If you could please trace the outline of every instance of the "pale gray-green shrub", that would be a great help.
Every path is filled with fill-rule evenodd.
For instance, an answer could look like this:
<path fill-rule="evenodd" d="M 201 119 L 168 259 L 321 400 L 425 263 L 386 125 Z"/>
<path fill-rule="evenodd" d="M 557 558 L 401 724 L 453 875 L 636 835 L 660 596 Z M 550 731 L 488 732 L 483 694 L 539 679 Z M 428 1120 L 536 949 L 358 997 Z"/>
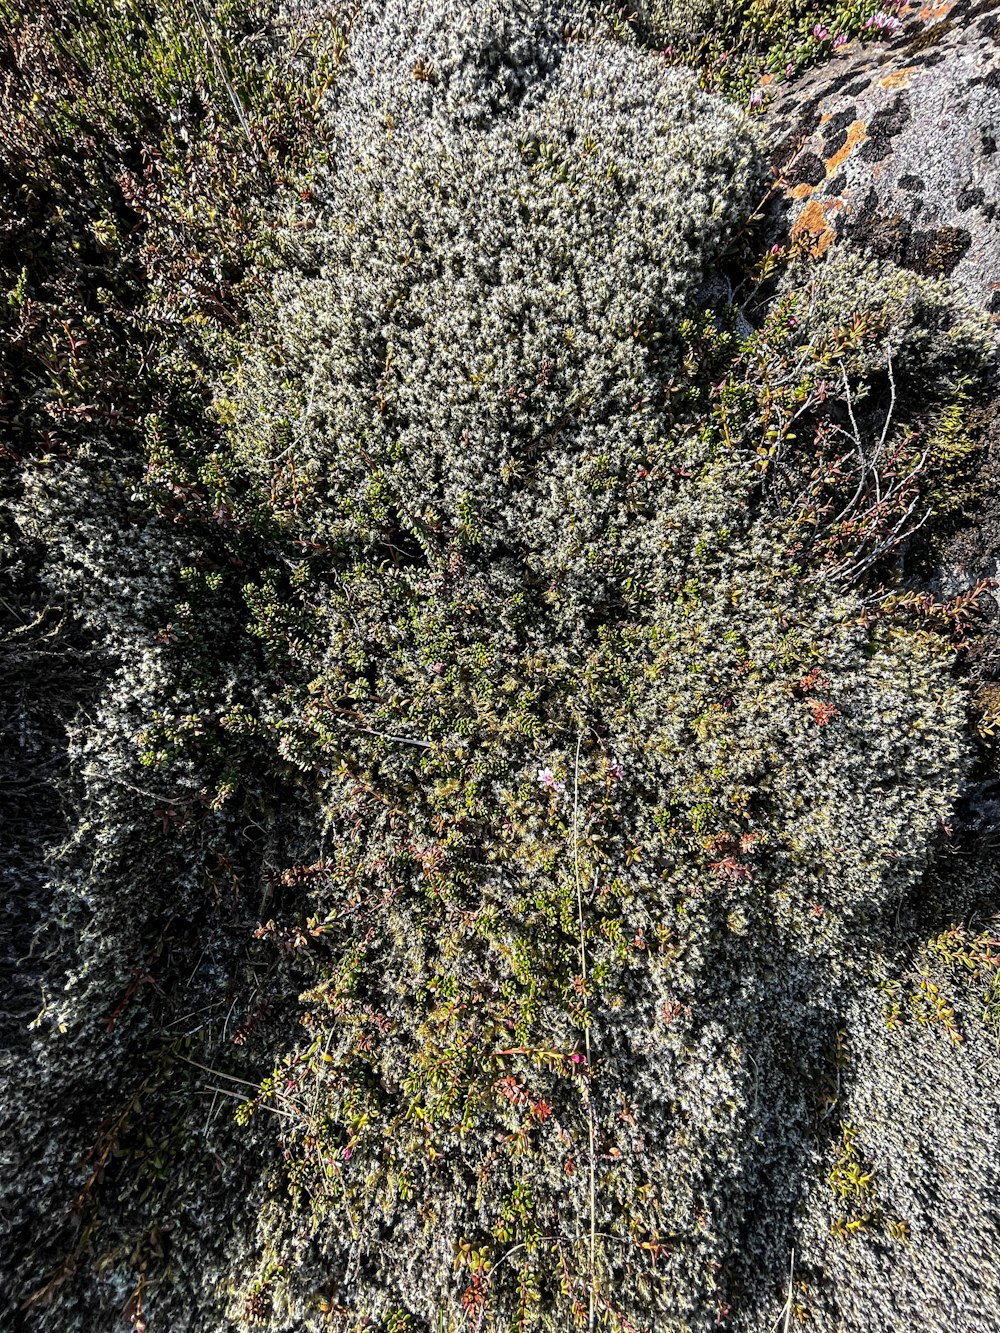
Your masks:
<path fill-rule="evenodd" d="M 678 326 L 700 278 L 747 207 L 756 154 L 741 119 L 645 54 L 588 41 L 547 48 L 515 85 L 488 58 L 496 24 L 422 6 L 441 20 L 414 37 L 394 5 L 358 37 L 357 77 L 333 107 L 336 169 L 261 322 L 261 350 L 246 357 L 223 403 L 239 462 L 256 477 L 299 550 L 290 605 L 273 577 L 249 592 L 257 628 L 289 682 L 267 719 L 287 760 L 320 780 L 327 846 L 299 915 L 271 923 L 276 940 L 308 919 L 315 984 L 305 998 L 308 1039 L 279 1062 L 265 1099 L 281 1115 L 287 1154 L 261 1219 L 261 1266 L 239 1295 L 272 1328 L 318 1327 L 330 1306 L 353 1328 L 461 1326 L 464 1305 L 482 1328 L 567 1328 L 592 1299 L 603 1327 L 689 1330 L 712 1327 L 739 1284 L 746 1232 L 770 1254 L 795 1205 L 795 1176 L 808 1158 L 809 1079 L 836 1027 L 837 997 L 897 895 L 914 882 L 962 772 L 961 705 L 938 649 L 903 628 L 870 628 L 856 598 L 799 579 L 775 530 L 754 513 L 754 475 L 670 402 L 684 355 Z M 582 1006 L 580 930 L 592 982 Z M 598 1144 L 591 1203 L 590 1115 Z M 593 1072 L 579 1064 L 589 1030 Z"/>

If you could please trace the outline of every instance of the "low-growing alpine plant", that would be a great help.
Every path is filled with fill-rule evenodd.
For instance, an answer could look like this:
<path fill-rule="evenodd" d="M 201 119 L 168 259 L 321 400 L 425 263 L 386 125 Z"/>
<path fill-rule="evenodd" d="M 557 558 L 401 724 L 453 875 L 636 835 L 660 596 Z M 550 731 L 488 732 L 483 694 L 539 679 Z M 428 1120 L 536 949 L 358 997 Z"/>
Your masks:
<path fill-rule="evenodd" d="M 314 783 L 323 830 L 298 913 L 266 922 L 263 933 L 307 967 L 302 1041 L 289 1048 L 246 1112 L 274 1115 L 285 1150 L 262 1215 L 259 1272 L 240 1292 L 243 1312 L 280 1329 L 336 1316 L 345 1328 L 712 1328 L 746 1279 L 736 1247 L 765 1189 L 768 1134 L 796 1114 L 790 1068 L 828 1040 L 827 1017 L 803 1048 L 794 1018 L 862 961 L 889 901 L 917 877 L 962 771 L 961 706 L 938 641 L 866 617 L 863 602 L 817 560 L 793 559 L 797 519 L 760 504 L 760 457 L 690 407 L 684 319 L 701 277 L 751 204 L 756 140 L 741 118 L 648 55 L 542 26 L 513 76 L 498 56 L 512 20 L 500 5 L 471 16 L 390 4 L 355 31 L 352 76 L 331 107 L 336 166 L 261 316 L 260 347 L 237 368 L 226 395 L 234 456 L 264 494 L 296 556 L 249 595 L 258 633 L 286 684 L 262 720 L 280 756 Z M 824 338 L 818 318 L 796 336 L 809 355 L 859 383 L 851 339 Z"/>

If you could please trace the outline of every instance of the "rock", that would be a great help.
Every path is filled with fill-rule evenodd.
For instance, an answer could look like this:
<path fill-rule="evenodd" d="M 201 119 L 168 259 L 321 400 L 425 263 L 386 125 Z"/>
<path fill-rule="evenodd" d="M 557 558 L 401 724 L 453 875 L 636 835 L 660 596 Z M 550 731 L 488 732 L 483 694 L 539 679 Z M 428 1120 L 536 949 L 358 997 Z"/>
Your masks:
<path fill-rule="evenodd" d="M 779 91 L 768 110 L 773 166 L 782 178 L 781 196 L 793 236 L 808 235 L 817 254 L 843 240 L 925 275 L 952 277 L 973 304 L 1000 315 L 1000 3 L 996 0 L 951 0 L 936 6 L 903 8 L 901 33 L 890 41 L 848 44 L 838 56 Z"/>
<path fill-rule="evenodd" d="M 1000 324 L 1000 0 L 946 0 L 942 4 L 903 7 L 901 32 L 892 40 L 849 44 L 838 56 L 779 90 L 766 111 L 772 166 L 780 180 L 771 221 L 777 239 L 805 238 L 818 255 L 845 244 L 928 276 L 950 278 L 971 305 L 990 312 Z M 1000 501 L 995 480 L 1000 472 L 1000 374 L 984 389 L 978 474 L 961 519 L 940 548 L 929 588 L 943 600 L 1000 577 Z M 977 643 L 978 671 L 988 679 L 1000 676 L 1000 600 L 995 589 L 980 602 L 987 619 Z"/>

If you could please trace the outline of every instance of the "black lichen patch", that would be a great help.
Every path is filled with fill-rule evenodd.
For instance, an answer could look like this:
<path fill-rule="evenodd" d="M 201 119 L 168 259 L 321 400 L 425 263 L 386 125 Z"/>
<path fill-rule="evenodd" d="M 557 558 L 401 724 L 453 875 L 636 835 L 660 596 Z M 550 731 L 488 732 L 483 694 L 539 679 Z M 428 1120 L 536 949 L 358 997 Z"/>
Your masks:
<path fill-rule="evenodd" d="M 899 178 L 898 187 L 903 190 L 910 192 L 922 192 L 925 188 L 925 182 L 920 176 L 910 173 L 908 173 Z"/>
<path fill-rule="evenodd" d="M 974 207 L 982 207 L 985 202 L 985 193 L 983 189 L 970 183 L 963 188 L 958 195 L 957 204 L 958 211 L 964 212 Z"/>
<path fill-rule="evenodd" d="M 912 224 L 901 214 L 885 214 L 873 209 L 862 211 L 854 222 L 844 229 L 846 233 L 873 256 L 899 263 L 911 245 Z"/>
<path fill-rule="evenodd" d="M 824 163 L 815 153 L 807 152 L 799 155 L 794 164 L 787 178 L 790 185 L 806 184 L 812 186 L 820 184 L 826 177 L 826 168 Z"/>
<path fill-rule="evenodd" d="M 971 244 L 971 234 L 968 230 L 951 226 L 917 229 L 913 224 L 923 202 L 919 199 L 909 218 L 901 212 L 888 213 L 880 208 L 877 192 L 872 188 L 854 216 L 845 218 L 843 235 L 873 256 L 902 266 L 923 276 L 942 277 L 951 275 Z"/>
<path fill-rule="evenodd" d="M 823 138 L 823 147 L 825 155 L 829 158 L 842 149 L 847 142 L 850 126 L 857 121 L 857 107 L 853 105 L 833 115 L 824 127 Z"/>
<path fill-rule="evenodd" d="M 984 15 L 989 16 L 996 10 L 995 0 L 981 0 L 976 4 L 968 8 L 961 1 L 951 12 L 950 17 L 952 21 L 956 21 L 959 17 L 963 17 L 969 22 Z"/>
<path fill-rule="evenodd" d="M 872 77 L 863 75 L 849 85 L 845 85 L 840 91 L 843 96 L 854 98 L 858 97 L 870 87 L 872 82 Z"/>
<path fill-rule="evenodd" d="M 856 79 L 856 70 L 850 69 L 845 72 L 833 78 L 825 86 L 826 97 L 832 97 L 840 93 L 846 93 L 848 86 L 852 84 Z"/>
<path fill-rule="evenodd" d="M 868 126 L 868 138 L 861 150 L 860 157 L 867 162 L 877 162 L 883 160 L 892 153 L 892 141 L 906 126 L 912 117 L 908 95 L 901 90 L 894 99 L 891 105 L 875 113 Z"/>
<path fill-rule="evenodd" d="M 938 44 L 945 35 L 954 29 L 956 23 L 949 19 L 937 24 L 922 32 L 905 46 L 904 50 L 907 55 L 912 55 L 926 50 Z"/>
<path fill-rule="evenodd" d="M 912 60 L 912 65 L 916 67 L 932 67 L 941 64 L 946 58 L 945 52 L 932 49 L 919 54 Z"/>
<path fill-rule="evenodd" d="M 822 122 L 822 112 L 820 108 L 822 99 L 818 97 L 804 105 L 799 115 L 798 126 L 801 133 L 805 136 L 810 136 L 818 130 Z"/>
<path fill-rule="evenodd" d="M 948 276 L 952 274 L 963 256 L 970 247 L 972 238 L 968 229 L 944 226 L 934 230 L 914 232 L 907 251 L 902 254 L 901 259 L 906 266 L 919 273 L 928 276 Z"/>
<path fill-rule="evenodd" d="M 915 222 L 924 210 L 925 204 L 924 198 L 920 196 L 911 197 L 909 216 L 911 221 Z"/>

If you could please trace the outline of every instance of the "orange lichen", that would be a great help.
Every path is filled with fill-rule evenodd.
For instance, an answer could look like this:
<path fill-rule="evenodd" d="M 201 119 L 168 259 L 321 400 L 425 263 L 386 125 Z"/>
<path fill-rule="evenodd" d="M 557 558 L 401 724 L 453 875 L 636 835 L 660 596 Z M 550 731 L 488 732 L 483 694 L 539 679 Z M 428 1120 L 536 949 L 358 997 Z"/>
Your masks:
<path fill-rule="evenodd" d="M 848 129 L 846 143 L 825 162 L 828 176 L 833 174 L 846 160 L 857 146 L 867 139 L 867 128 L 863 120 L 855 120 Z"/>
<path fill-rule="evenodd" d="M 886 76 L 879 81 L 879 86 L 884 89 L 890 90 L 905 87 L 909 84 L 911 74 L 914 72 L 915 66 L 909 66 Z"/>
<path fill-rule="evenodd" d="M 815 257 L 820 257 L 827 251 L 836 238 L 836 231 L 829 221 L 827 209 L 822 201 L 815 199 L 806 204 L 791 228 L 792 242 L 804 243 Z M 838 211 L 843 206 L 839 201 L 832 201 L 831 211 Z"/>
<path fill-rule="evenodd" d="M 917 17 L 922 21 L 926 23 L 933 21 L 937 21 L 947 16 L 947 15 L 953 7 L 954 0 L 945 0 L 945 3 L 935 4 L 926 4 L 919 11 Z"/>

